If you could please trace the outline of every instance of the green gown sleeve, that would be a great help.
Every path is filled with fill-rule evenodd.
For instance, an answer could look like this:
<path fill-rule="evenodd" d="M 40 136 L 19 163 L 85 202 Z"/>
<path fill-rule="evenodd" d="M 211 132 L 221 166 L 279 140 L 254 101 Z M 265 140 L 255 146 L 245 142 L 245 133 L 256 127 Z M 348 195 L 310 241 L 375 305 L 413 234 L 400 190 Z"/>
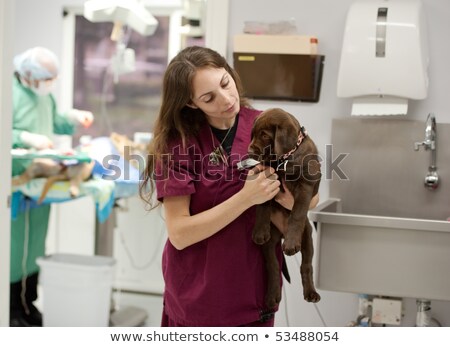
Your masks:
<path fill-rule="evenodd" d="M 55 134 L 62 135 L 72 135 L 75 131 L 76 127 L 72 120 L 68 119 L 66 115 L 67 114 L 62 114 L 57 111 L 56 103 L 52 95 L 51 100 L 52 100 L 53 120 L 53 129 Z"/>

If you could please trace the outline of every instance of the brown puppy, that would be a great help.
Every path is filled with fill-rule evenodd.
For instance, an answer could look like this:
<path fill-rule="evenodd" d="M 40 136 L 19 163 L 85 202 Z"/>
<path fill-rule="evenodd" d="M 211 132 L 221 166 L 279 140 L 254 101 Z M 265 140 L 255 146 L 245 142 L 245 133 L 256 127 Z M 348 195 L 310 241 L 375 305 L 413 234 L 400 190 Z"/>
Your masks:
<path fill-rule="evenodd" d="M 313 251 L 312 230 L 307 214 L 311 199 L 317 194 L 321 178 L 320 165 L 316 146 L 295 117 L 281 109 L 269 109 L 261 114 L 255 121 L 252 131 L 252 140 L 249 146 L 249 154 L 251 158 L 260 161 L 262 165 L 274 167 L 279 178 L 284 186 L 293 194 L 295 202 L 291 212 L 273 200 L 257 206 L 256 223 L 253 232 L 253 238 L 254 242 L 261 245 L 266 263 L 268 279 L 268 285 L 266 297 L 266 304 L 268 308 L 273 308 L 281 301 L 281 281 L 279 267 L 275 249 L 284 236 L 282 248 L 286 255 L 293 255 L 300 251 L 302 255 L 302 262 L 300 270 L 302 281 L 304 299 L 309 302 L 318 302 L 320 297 L 315 288 L 312 275 L 313 271 L 312 264 Z M 283 224 L 287 226 L 284 235 L 270 222 L 271 209 L 277 209 L 281 211 L 285 220 Z"/>
<path fill-rule="evenodd" d="M 39 178 L 46 177 L 47 180 L 44 186 L 38 202 L 40 204 L 44 199 L 53 184 L 58 181 L 70 181 L 69 191 L 72 198 L 79 196 L 79 185 L 90 177 L 94 165 L 94 161 L 87 163 L 81 163 L 74 165 L 66 166 L 51 159 L 43 158 L 38 159 L 34 159 L 24 172 L 20 175 L 12 178 L 12 186 L 16 186 L 24 184 L 34 178 Z"/>

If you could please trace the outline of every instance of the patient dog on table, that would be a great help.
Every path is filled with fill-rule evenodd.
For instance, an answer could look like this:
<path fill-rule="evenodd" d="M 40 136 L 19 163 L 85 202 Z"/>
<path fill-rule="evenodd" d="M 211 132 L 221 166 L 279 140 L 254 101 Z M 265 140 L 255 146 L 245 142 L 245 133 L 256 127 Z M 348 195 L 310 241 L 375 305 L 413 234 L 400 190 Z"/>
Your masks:
<path fill-rule="evenodd" d="M 266 264 L 268 286 L 265 300 L 268 308 L 273 308 L 281 301 L 281 281 L 278 261 L 276 254 L 276 247 L 284 236 L 284 241 L 282 245 L 283 252 L 287 255 L 293 255 L 301 250 L 302 260 L 300 270 L 303 288 L 304 299 L 309 302 L 317 302 L 321 299 L 314 286 L 312 262 L 313 251 L 312 228 L 308 219 L 307 214 L 312 197 L 318 193 L 321 176 L 317 147 L 295 117 L 281 109 L 270 109 L 257 116 L 252 131 L 252 138 L 249 147 L 249 157 L 257 161 L 264 166 L 272 166 L 284 186 L 294 195 L 294 205 L 291 212 L 273 200 L 257 206 L 256 214 L 257 218 L 252 237 L 255 243 L 261 245 Z M 280 210 L 284 220 L 283 225 L 287 226 L 284 235 L 272 224 L 270 218 L 272 209 Z"/>
<path fill-rule="evenodd" d="M 70 181 L 69 192 L 72 198 L 79 196 L 79 185 L 90 177 L 94 165 L 94 161 L 87 163 L 80 163 L 66 166 L 61 163 L 49 158 L 38 158 L 33 160 L 31 164 L 27 168 L 21 175 L 12 178 L 12 186 L 17 186 L 25 184 L 32 179 L 45 177 L 47 178 L 38 201 L 39 205 L 42 202 L 53 184 L 58 181 Z"/>

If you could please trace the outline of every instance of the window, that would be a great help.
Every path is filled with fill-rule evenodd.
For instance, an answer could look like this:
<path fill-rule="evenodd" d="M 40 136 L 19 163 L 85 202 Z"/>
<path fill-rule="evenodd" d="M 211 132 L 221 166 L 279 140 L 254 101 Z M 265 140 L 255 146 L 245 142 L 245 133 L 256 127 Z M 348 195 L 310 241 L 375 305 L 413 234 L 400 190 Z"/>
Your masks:
<path fill-rule="evenodd" d="M 127 136 L 132 139 L 135 132 L 151 132 L 159 109 L 160 103 L 163 76 L 168 60 L 169 30 L 170 16 L 155 16 L 159 23 L 154 35 L 150 36 L 143 36 L 132 30 L 126 30 L 124 35 L 127 46 L 135 51 L 136 71 L 120 75 L 118 84 L 114 83 L 114 75 L 111 68 L 111 58 L 116 50 L 116 42 L 109 39 L 114 23 L 92 23 L 79 14 L 75 19 L 74 74 L 73 107 L 78 109 L 89 110 L 95 114 L 95 121 L 91 128 L 83 130 L 83 134 L 87 134 L 93 137 L 104 136 L 109 136 L 113 131 Z M 74 146 L 78 143 L 78 137 L 74 137 Z"/>
<path fill-rule="evenodd" d="M 127 34 L 127 46 L 135 50 L 136 64 L 136 71 L 121 75 L 117 84 L 113 83 L 113 75 L 109 69 L 111 58 L 116 49 L 116 43 L 110 39 L 113 23 L 93 23 L 82 17 L 83 8 L 65 8 L 64 25 L 64 38 L 74 37 L 74 40 L 64 40 L 61 59 L 62 63 L 60 77 L 62 88 L 54 93 L 58 98 L 58 105 L 63 110 L 74 108 L 90 110 L 94 113 L 95 121 L 91 128 L 79 130 L 73 137 L 73 147 L 78 146 L 80 135 L 109 136 L 112 131 L 125 135 L 132 139 L 135 132 L 151 132 L 160 107 L 162 79 L 169 60 L 173 58 L 181 48 L 191 45 L 205 45 L 226 56 L 228 15 L 228 0 L 208 0 L 204 15 L 205 29 L 203 38 L 185 37 L 181 28 L 186 21 L 181 0 L 146 0 L 159 24 L 154 35 L 147 37 L 142 36 L 132 30 Z"/>

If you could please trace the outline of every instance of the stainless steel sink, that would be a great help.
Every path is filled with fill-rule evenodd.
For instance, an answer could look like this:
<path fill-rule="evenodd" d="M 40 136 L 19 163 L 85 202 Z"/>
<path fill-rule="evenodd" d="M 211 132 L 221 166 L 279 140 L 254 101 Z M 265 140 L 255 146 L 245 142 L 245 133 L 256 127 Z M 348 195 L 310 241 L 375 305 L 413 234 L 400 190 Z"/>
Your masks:
<path fill-rule="evenodd" d="M 342 213 L 341 199 L 328 199 L 309 212 L 311 221 L 317 222 L 318 239 L 315 249 L 315 264 L 314 269 L 316 285 L 319 289 L 325 290 L 402 297 L 420 298 L 436 300 L 450 300 L 450 222 L 445 221 L 365 215 Z"/>

